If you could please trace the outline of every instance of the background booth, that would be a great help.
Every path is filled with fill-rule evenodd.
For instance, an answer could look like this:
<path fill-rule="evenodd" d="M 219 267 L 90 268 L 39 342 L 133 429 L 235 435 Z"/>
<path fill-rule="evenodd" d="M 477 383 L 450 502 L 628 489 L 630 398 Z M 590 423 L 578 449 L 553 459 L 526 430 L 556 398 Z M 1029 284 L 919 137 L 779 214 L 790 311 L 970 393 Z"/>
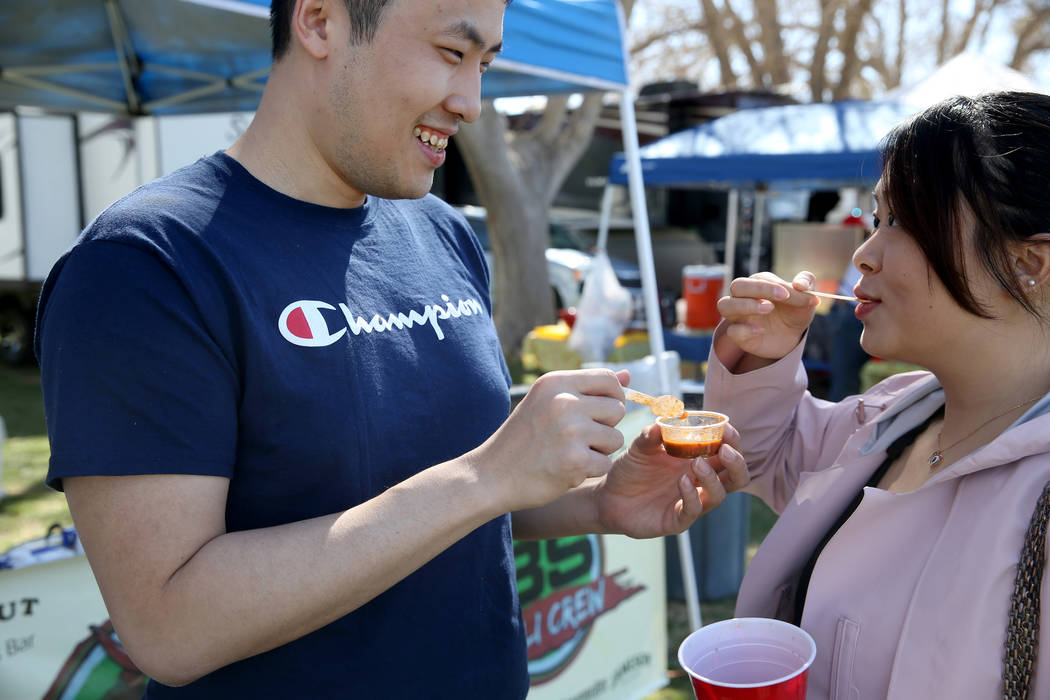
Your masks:
<path fill-rule="evenodd" d="M 913 104 L 894 101 L 845 101 L 742 109 L 706 123 L 670 135 L 640 149 L 640 165 L 646 186 L 721 190 L 729 192 L 729 214 L 726 231 L 725 284 L 734 276 L 736 262 L 737 212 L 740 189 L 755 191 L 755 230 L 762 228 L 762 199 L 773 189 L 831 189 L 847 187 L 872 187 L 879 175 L 878 143 L 893 126 L 918 111 Z M 616 155 L 611 161 L 609 183 L 614 186 L 627 185 L 628 164 L 625 155 Z M 745 268 L 748 274 L 757 271 L 758 237 L 753 235 L 749 259 Z"/>
<path fill-rule="evenodd" d="M 640 149 L 639 161 L 645 186 L 727 191 L 727 213 L 723 289 L 740 270 L 747 275 L 758 271 L 765 200 L 775 190 L 834 189 L 849 187 L 872 188 L 879 175 L 878 143 L 893 126 L 918 111 L 916 104 L 900 101 L 846 101 L 743 109 L 665 137 Z M 741 190 L 752 190 L 755 198 L 753 232 L 747 262 L 742 265 L 737 262 L 738 213 Z M 665 330 L 665 343 L 691 361 L 704 361 L 709 347 L 709 335 L 686 336 Z M 609 187 L 629 185 L 630 159 L 626 153 L 614 156 L 610 164 Z M 791 259 L 783 264 L 795 264 L 800 253 L 796 242 Z M 827 257 L 820 245 L 813 245 L 814 254 Z M 848 260 L 841 260 L 840 270 L 844 269 Z M 612 196 L 603 198 L 611 206 Z M 855 230 L 844 231 L 853 237 Z"/>

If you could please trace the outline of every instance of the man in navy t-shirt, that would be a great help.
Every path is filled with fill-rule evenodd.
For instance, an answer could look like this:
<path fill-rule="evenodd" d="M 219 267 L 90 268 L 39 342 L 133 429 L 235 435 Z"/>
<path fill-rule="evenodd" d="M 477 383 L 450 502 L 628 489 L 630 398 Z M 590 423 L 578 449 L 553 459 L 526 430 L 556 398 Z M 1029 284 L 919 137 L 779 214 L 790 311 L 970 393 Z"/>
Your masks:
<path fill-rule="evenodd" d="M 458 123 L 478 118 L 481 74 L 500 48 L 505 0 L 443 3 L 415 0 L 362 3 L 286 0 L 273 5 L 275 64 L 253 124 L 231 148 L 138 189 L 100 215 L 56 266 L 42 291 L 37 338 L 52 456 L 48 482 L 63 490 L 119 637 L 137 664 L 152 678 L 147 697 L 449 697 L 522 698 L 528 689 L 523 628 L 515 592 L 511 533 L 524 540 L 598 531 L 650 537 L 679 532 L 747 480 L 743 460 L 728 444 L 710 464 L 666 456 L 654 429 L 647 430 L 614 462 L 626 375 L 604 370 L 553 373 L 540 379 L 509 418 L 508 375 L 492 323 L 485 258 L 462 217 L 427 193 Z"/>

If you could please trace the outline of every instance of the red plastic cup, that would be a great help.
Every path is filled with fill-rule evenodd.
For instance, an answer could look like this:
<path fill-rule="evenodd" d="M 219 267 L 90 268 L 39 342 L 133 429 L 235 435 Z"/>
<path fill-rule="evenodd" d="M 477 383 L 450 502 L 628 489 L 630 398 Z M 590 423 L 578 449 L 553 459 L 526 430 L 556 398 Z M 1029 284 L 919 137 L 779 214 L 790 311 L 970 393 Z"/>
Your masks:
<path fill-rule="evenodd" d="M 678 648 L 679 665 L 689 674 L 697 700 L 805 700 L 808 669 L 816 657 L 816 645 L 811 636 L 799 627 L 783 621 L 764 618 L 736 618 L 707 625 L 689 635 Z"/>

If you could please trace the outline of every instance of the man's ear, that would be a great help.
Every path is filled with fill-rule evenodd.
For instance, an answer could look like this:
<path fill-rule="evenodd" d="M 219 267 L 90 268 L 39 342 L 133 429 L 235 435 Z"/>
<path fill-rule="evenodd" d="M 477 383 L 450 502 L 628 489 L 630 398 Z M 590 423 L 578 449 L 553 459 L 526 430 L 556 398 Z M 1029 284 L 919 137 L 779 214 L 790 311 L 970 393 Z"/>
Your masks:
<path fill-rule="evenodd" d="M 307 54 L 316 59 L 328 58 L 329 50 L 330 23 L 332 19 L 333 6 L 337 0 L 297 0 L 293 12 L 291 20 L 291 35 Z"/>
<path fill-rule="evenodd" d="M 1016 248 L 1014 256 L 1018 274 L 1023 277 L 1022 284 L 1026 286 L 1041 286 L 1050 280 L 1050 233 L 1038 233 L 1030 237 Z M 1032 280 L 1036 283 L 1032 285 L 1028 280 Z"/>

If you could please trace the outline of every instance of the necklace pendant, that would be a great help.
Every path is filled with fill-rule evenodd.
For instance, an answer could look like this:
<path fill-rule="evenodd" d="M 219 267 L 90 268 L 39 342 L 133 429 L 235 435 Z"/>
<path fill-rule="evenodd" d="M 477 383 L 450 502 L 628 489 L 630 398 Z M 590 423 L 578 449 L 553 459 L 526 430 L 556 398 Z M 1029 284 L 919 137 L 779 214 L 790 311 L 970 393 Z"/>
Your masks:
<path fill-rule="evenodd" d="M 928 463 L 931 468 L 937 465 L 942 459 L 940 451 L 936 449 L 931 455 Z"/>

